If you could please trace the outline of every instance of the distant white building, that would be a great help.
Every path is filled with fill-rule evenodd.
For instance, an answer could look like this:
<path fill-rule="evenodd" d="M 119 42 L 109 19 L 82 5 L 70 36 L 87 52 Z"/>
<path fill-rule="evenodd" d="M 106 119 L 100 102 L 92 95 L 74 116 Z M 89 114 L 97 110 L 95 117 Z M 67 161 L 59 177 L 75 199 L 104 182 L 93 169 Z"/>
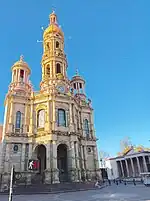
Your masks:
<path fill-rule="evenodd" d="M 140 177 L 140 173 L 146 172 L 150 172 L 150 150 L 142 147 L 128 147 L 123 153 L 116 157 L 107 159 L 105 163 L 106 165 L 108 177 L 108 179 L 124 178 L 129 177 Z"/>

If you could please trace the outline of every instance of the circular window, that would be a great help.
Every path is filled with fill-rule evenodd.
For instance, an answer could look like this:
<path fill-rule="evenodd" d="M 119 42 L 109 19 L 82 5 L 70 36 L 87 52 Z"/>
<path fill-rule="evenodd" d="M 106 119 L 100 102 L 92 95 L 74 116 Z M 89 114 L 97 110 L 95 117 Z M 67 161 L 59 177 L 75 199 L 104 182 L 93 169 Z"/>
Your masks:
<path fill-rule="evenodd" d="M 13 147 L 14 152 L 17 152 L 18 150 L 18 145 L 14 145 L 14 149 Z"/>

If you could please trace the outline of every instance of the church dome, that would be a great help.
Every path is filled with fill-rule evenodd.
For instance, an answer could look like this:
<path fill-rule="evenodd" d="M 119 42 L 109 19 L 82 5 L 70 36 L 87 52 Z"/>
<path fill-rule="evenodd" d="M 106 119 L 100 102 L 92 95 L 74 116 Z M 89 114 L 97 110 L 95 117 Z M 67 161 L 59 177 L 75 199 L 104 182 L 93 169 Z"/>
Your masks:
<path fill-rule="evenodd" d="M 57 16 L 53 11 L 51 15 L 50 13 L 49 19 L 50 17 L 50 25 L 45 29 L 43 37 L 45 38 L 46 36 L 52 33 L 55 33 L 61 35 L 63 37 L 64 37 L 64 33 L 63 32 L 59 26 L 57 22 Z"/>
<path fill-rule="evenodd" d="M 28 70 L 30 73 L 30 69 L 28 65 L 24 60 L 23 56 L 21 54 L 20 59 L 21 60 L 19 60 L 13 64 L 12 69 L 13 70 L 15 68 L 22 68 Z"/>
<path fill-rule="evenodd" d="M 80 81 L 84 83 L 85 85 L 85 81 L 82 76 L 79 75 L 78 70 L 76 70 L 76 74 L 72 77 L 71 82 L 71 83 L 74 82 Z"/>

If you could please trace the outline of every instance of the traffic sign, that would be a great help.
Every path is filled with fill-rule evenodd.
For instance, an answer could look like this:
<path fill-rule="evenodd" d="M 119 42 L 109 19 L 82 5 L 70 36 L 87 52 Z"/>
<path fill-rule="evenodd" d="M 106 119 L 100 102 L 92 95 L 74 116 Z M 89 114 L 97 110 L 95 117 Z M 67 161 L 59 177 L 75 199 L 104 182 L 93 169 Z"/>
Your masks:
<path fill-rule="evenodd" d="M 39 161 L 40 160 L 34 160 L 30 159 L 28 163 L 28 170 L 36 171 L 39 170 L 39 164 L 40 166 Z"/>

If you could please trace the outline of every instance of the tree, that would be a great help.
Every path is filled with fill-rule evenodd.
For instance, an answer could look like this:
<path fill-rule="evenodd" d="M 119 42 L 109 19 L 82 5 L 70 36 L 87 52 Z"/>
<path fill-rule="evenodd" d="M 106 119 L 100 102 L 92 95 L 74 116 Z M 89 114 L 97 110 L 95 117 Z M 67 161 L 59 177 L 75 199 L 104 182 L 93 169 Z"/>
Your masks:
<path fill-rule="evenodd" d="M 121 152 L 122 152 L 126 149 L 132 146 L 132 143 L 129 137 L 125 137 L 124 139 L 120 141 L 120 148 Z"/>
<path fill-rule="evenodd" d="M 110 157 L 109 153 L 102 150 L 100 150 L 99 155 L 100 159 L 100 163 L 101 167 L 105 167 L 105 163 L 106 159 Z"/>
<path fill-rule="evenodd" d="M 110 157 L 109 153 L 102 150 L 101 149 L 99 153 L 100 159 L 105 159 L 109 157 Z"/>

